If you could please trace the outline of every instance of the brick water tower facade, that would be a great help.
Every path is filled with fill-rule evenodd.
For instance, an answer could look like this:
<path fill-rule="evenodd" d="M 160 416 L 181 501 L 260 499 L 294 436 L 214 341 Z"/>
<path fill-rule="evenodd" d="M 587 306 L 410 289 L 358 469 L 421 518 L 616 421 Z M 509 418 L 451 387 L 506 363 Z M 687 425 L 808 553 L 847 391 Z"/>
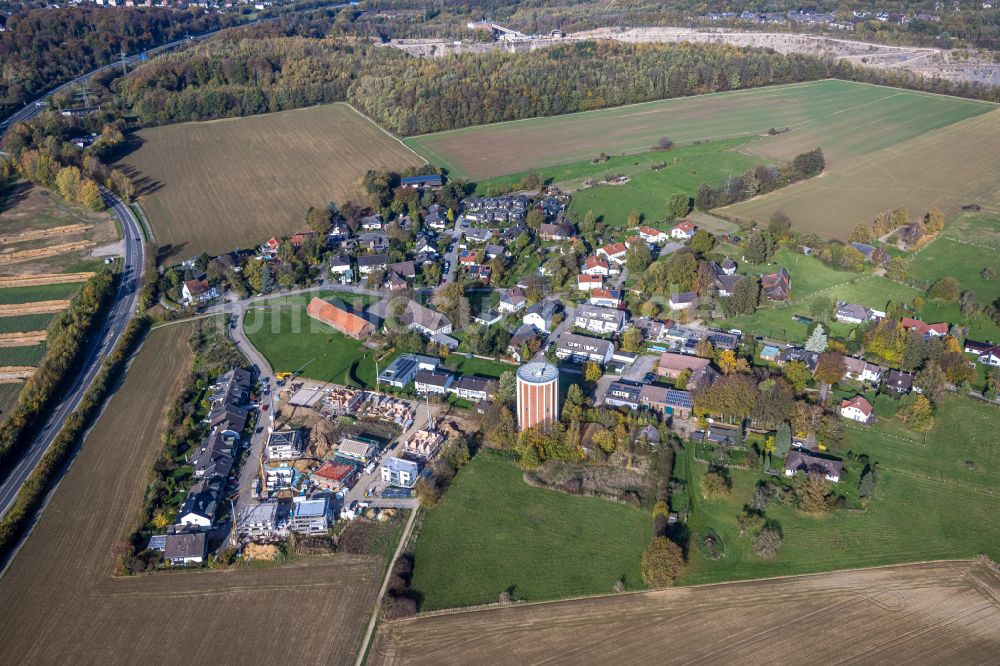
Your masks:
<path fill-rule="evenodd" d="M 553 422 L 558 419 L 559 377 L 558 369 L 552 364 L 545 362 L 533 362 L 521 366 L 516 372 L 517 396 L 517 414 L 518 428 L 522 430 L 546 422 Z"/>

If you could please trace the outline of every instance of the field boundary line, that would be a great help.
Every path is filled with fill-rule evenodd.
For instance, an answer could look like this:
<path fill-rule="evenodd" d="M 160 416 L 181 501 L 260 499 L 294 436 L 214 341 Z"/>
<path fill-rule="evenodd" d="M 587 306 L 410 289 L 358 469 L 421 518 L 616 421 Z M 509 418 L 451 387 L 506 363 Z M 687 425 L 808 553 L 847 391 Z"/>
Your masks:
<path fill-rule="evenodd" d="M 430 163 L 427 159 L 418 153 L 404 142 L 402 138 L 396 136 L 357 108 L 349 102 L 345 101 L 343 102 L 338 102 L 335 104 L 343 104 L 373 125 L 402 146 L 408 151 L 420 159 L 426 164 Z"/>
<path fill-rule="evenodd" d="M 378 619 L 382 601 L 390 581 L 395 563 L 403 551 L 409 539 L 410 533 L 420 509 L 419 506 L 410 510 L 410 515 L 403 532 L 400 537 L 393 555 L 389 562 L 380 590 L 376 598 L 371 617 L 364 637 L 359 647 L 354 666 L 362 666 L 365 660 Z"/>
<path fill-rule="evenodd" d="M 140 227 L 147 243 L 155 243 L 155 237 L 153 233 L 152 226 L 149 222 L 142 207 L 138 201 L 134 201 L 128 206 L 135 212 L 140 223 Z"/>
<path fill-rule="evenodd" d="M 387 624 L 408 624 L 424 618 L 453 615 L 519 607 L 530 607 L 629 595 L 641 595 L 676 589 L 695 589 L 706 588 L 821 576 L 837 573 L 845 573 L 903 567 L 913 567 L 931 564 L 966 563 L 971 564 L 979 562 L 978 556 L 967 558 L 935 559 L 848 568 L 841 568 L 816 572 L 742 579 L 727 581 L 625 591 L 620 593 L 605 593 L 530 602 L 519 602 L 508 605 L 502 605 L 496 602 L 491 603 L 421 612 L 413 617 L 383 621 Z"/>

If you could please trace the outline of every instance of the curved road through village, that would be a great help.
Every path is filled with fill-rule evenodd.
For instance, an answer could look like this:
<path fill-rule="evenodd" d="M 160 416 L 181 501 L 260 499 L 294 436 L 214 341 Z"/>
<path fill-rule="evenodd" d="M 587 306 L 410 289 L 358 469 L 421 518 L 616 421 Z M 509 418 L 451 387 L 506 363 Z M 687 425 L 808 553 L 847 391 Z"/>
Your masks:
<path fill-rule="evenodd" d="M 21 487 L 62 428 L 67 418 L 78 406 L 100 369 L 103 360 L 112 350 L 135 314 L 139 289 L 144 268 L 144 251 L 141 228 L 131 209 L 113 194 L 102 188 L 102 194 L 108 207 L 120 221 L 124 239 L 124 254 L 122 270 L 119 277 L 119 284 L 102 329 L 98 328 L 99 335 L 91 335 L 84 357 L 84 361 L 68 393 L 57 406 L 17 465 L 13 468 L 0 485 L 0 515 L 4 515 L 12 505 Z"/>

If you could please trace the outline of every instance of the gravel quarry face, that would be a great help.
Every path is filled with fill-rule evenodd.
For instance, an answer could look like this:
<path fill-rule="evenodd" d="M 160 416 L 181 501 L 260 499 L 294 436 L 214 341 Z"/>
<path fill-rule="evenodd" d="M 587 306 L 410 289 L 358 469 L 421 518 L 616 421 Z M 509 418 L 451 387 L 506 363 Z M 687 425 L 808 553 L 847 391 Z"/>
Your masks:
<path fill-rule="evenodd" d="M 459 53 L 480 53 L 491 50 L 528 51 L 554 46 L 569 41 L 597 40 L 604 39 L 636 43 L 680 43 L 684 42 L 726 44 L 741 47 L 768 48 L 783 54 L 792 53 L 843 60 L 857 66 L 889 71 L 897 70 L 928 78 L 939 78 L 958 83 L 962 82 L 1000 85 L 1000 64 L 993 61 L 990 53 L 971 50 L 949 50 L 936 48 L 881 45 L 820 35 L 700 29 L 671 27 L 650 27 L 646 28 L 603 28 L 569 34 L 559 39 L 545 35 L 516 40 L 487 43 L 456 41 L 441 39 L 409 39 L 393 40 L 389 45 L 419 57 L 439 57 Z"/>

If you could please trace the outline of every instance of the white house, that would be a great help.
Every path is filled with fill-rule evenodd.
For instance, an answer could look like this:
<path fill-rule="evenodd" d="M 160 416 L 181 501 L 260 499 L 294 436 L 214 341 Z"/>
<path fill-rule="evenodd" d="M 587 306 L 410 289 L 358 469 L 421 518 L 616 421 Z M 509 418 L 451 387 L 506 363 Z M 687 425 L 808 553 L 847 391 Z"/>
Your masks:
<path fill-rule="evenodd" d="M 840 412 L 843 417 L 862 423 L 870 423 L 873 419 L 873 407 L 863 396 L 856 396 L 853 398 L 844 400 L 841 405 Z"/>
<path fill-rule="evenodd" d="M 625 264 L 627 252 L 627 246 L 621 242 L 615 242 L 597 249 L 596 254 L 605 257 L 609 264 L 613 263 L 620 266 Z"/>
<path fill-rule="evenodd" d="M 684 220 L 673 227 L 670 234 L 671 238 L 679 240 L 688 240 L 692 238 L 697 228 L 694 224 L 686 220 Z"/>
<path fill-rule="evenodd" d="M 640 227 L 639 235 L 642 240 L 650 244 L 665 243 L 668 239 L 668 234 L 663 231 L 646 226 Z"/>
<path fill-rule="evenodd" d="M 602 288 L 600 289 L 594 289 L 590 291 L 588 303 L 592 305 L 608 308 L 619 308 L 622 302 L 620 290 L 611 290 Z"/>
<path fill-rule="evenodd" d="M 578 276 L 578 290 L 583 291 L 590 291 L 595 289 L 599 289 L 603 287 L 603 277 L 600 275 L 592 275 L 583 273 Z"/>
<path fill-rule="evenodd" d="M 303 439 L 299 430 L 281 430 L 271 432 L 268 437 L 266 448 L 266 452 L 268 460 L 285 460 L 296 459 L 302 454 L 303 448 Z"/>
<path fill-rule="evenodd" d="M 609 362 L 614 351 L 614 345 L 609 341 L 576 334 L 566 331 L 560 335 L 556 343 L 556 356 L 562 360 L 569 359 L 579 363 L 590 361 L 603 365 Z"/>
<path fill-rule="evenodd" d="M 876 384 L 881 381 L 883 371 L 882 367 L 854 357 L 845 357 L 844 361 L 846 369 L 846 374 L 848 378 L 858 381 Z"/>
<path fill-rule="evenodd" d="M 183 283 L 182 290 L 182 294 L 183 302 L 187 304 L 197 304 L 207 302 L 218 298 L 218 292 L 216 288 L 210 286 L 206 280 L 188 280 Z"/>
<path fill-rule="evenodd" d="M 527 308 L 522 319 L 522 323 L 529 325 L 541 332 L 548 333 L 551 327 L 552 319 L 555 314 L 556 308 L 554 303 L 550 301 L 542 301 Z"/>
<path fill-rule="evenodd" d="M 669 305 L 672 310 L 683 310 L 693 308 L 697 302 L 697 294 L 694 292 L 683 292 L 679 293 L 671 293 L 669 300 Z"/>
<path fill-rule="evenodd" d="M 182 566 L 190 564 L 199 564 L 204 562 L 206 551 L 206 535 L 203 531 L 196 533 L 167 534 L 164 542 L 164 559 L 172 565 L 177 566 Z"/>
<path fill-rule="evenodd" d="M 577 307 L 574 314 L 574 327 L 600 334 L 610 334 L 619 333 L 624 329 L 627 318 L 626 313 L 622 310 L 586 304 Z"/>
<path fill-rule="evenodd" d="M 597 275 L 605 277 L 609 277 L 613 271 L 606 258 L 602 256 L 592 255 L 585 260 L 583 268 L 581 272 L 590 275 Z"/>
<path fill-rule="evenodd" d="M 822 457 L 807 450 L 793 449 L 787 454 L 784 463 L 784 472 L 786 477 L 791 477 L 800 472 L 808 473 L 813 472 L 820 472 L 826 480 L 835 483 L 839 482 L 843 469 L 843 463 L 838 460 Z"/>
<path fill-rule="evenodd" d="M 513 287 L 504 292 L 498 303 L 497 308 L 501 313 L 510 313 L 517 312 L 526 306 L 526 299 L 523 290 L 518 287 Z"/>
<path fill-rule="evenodd" d="M 417 463 L 407 460 L 393 457 L 387 459 L 381 468 L 381 475 L 382 481 L 390 485 L 407 488 L 411 488 L 415 485 L 419 475 L 419 467 Z"/>

